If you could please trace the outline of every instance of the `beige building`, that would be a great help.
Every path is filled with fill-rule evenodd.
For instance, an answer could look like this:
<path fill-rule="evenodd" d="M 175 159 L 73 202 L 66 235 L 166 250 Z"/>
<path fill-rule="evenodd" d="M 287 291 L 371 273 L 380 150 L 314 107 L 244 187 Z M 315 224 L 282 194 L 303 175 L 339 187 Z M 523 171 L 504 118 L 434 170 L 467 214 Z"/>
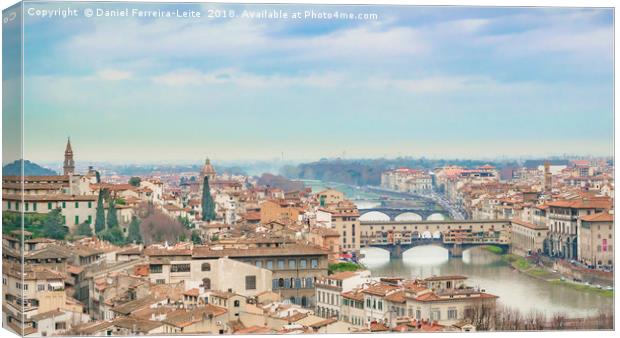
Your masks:
<path fill-rule="evenodd" d="M 511 251 L 516 254 L 523 255 L 540 254 L 544 252 L 544 244 L 548 231 L 547 225 L 538 225 L 519 219 L 513 219 L 511 222 Z"/>
<path fill-rule="evenodd" d="M 578 260 L 586 265 L 594 267 L 603 267 L 601 266 L 613 267 L 614 263 L 614 253 L 613 249 L 614 237 L 614 214 L 607 211 L 604 212 L 581 216 L 579 220 L 579 232 L 578 236 L 579 240 Z"/>
<path fill-rule="evenodd" d="M 66 225 L 70 231 L 74 231 L 78 225 L 85 222 L 94 223 L 96 213 L 97 195 L 77 195 L 55 194 L 38 194 L 30 195 L 10 194 L 3 194 L 2 202 L 3 206 L 3 211 L 22 212 L 29 214 L 46 214 L 53 210 L 60 208 Z"/>
<path fill-rule="evenodd" d="M 333 210 L 332 217 L 332 224 L 335 229 L 340 235 L 340 251 L 354 253 L 358 254 L 360 250 L 361 233 L 361 229 L 359 217 L 359 212 L 355 204 L 347 200 L 328 207 Z"/>
<path fill-rule="evenodd" d="M 332 204 L 336 204 L 340 202 L 344 201 L 345 198 L 344 193 L 334 189 L 329 188 L 318 193 L 316 194 L 318 202 L 319 200 L 319 205 L 322 207 Z"/>
<path fill-rule="evenodd" d="M 22 328 L 26 332 L 36 332 L 36 325 L 31 317 L 53 310 L 69 308 L 67 309 L 73 309 L 67 302 L 67 298 L 65 291 L 64 277 L 62 274 L 44 267 L 36 266 L 23 266 L 24 271 L 23 275 L 19 265 L 5 263 L 2 268 L 3 326 L 10 328 L 16 332 L 21 332 Z"/>
<path fill-rule="evenodd" d="M 325 250 L 329 252 L 329 260 L 331 261 L 337 259 L 341 251 L 340 246 L 340 236 L 339 232 L 333 229 L 318 227 L 310 230 L 308 234 L 308 241 L 314 245 L 318 246 Z"/>
<path fill-rule="evenodd" d="M 147 251 L 144 254 L 149 256 L 149 279 L 155 284 L 166 284 L 184 282 L 187 289 L 196 288 L 203 290 L 214 290 L 234 292 L 246 296 L 253 296 L 262 292 L 271 290 L 272 272 L 266 269 L 228 258 L 199 258 L 193 259 L 189 255 L 180 259 Z"/>
<path fill-rule="evenodd" d="M 316 300 L 315 313 L 319 316 L 325 318 L 331 318 L 342 319 L 341 310 L 343 302 L 341 294 L 352 290 L 360 285 L 369 281 L 370 275 L 370 271 L 364 270 L 354 272 L 350 271 L 337 273 L 318 279 L 316 285 Z"/>
<path fill-rule="evenodd" d="M 578 222 L 580 217 L 602 212 L 611 209 L 612 205 L 611 199 L 603 197 L 593 197 L 591 198 L 579 198 L 553 201 L 545 204 L 549 207 L 547 213 L 549 233 L 549 245 L 547 255 L 554 257 L 558 257 L 566 259 L 578 259 Z"/>

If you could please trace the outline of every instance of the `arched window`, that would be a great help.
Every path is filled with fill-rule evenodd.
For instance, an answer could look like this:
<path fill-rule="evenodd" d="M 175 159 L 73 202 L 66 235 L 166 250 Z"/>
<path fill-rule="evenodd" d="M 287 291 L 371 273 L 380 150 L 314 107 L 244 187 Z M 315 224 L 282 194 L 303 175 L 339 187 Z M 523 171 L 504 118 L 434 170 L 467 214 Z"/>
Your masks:
<path fill-rule="evenodd" d="M 281 277 L 278 281 L 278 286 L 279 288 L 283 288 L 285 283 L 284 284 L 284 279 L 282 278 Z"/>
<path fill-rule="evenodd" d="M 209 278 L 205 278 L 202 280 L 202 284 L 201 286 L 206 290 L 210 290 L 211 288 L 211 282 Z"/>
<path fill-rule="evenodd" d="M 201 266 L 201 271 L 211 271 L 211 267 L 210 263 L 203 263 Z"/>
<path fill-rule="evenodd" d="M 301 306 L 303 307 L 307 307 L 308 305 L 307 298 L 306 296 L 302 296 L 301 299 Z"/>

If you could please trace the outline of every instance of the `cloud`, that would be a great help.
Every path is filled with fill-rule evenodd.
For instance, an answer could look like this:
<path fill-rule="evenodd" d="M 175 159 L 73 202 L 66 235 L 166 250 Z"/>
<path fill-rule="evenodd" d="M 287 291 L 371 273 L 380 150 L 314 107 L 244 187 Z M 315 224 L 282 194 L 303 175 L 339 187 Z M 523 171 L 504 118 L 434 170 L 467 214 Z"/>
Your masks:
<path fill-rule="evenodd" d="M 125 71 L 118 70 L 112 69 L 105 69 L 98 71 L 96 74 L 100 79 L 112 81 L 126 80 L 132 77 L 132 73 Z"/>
<path fill-rule="evenodd" d="M 242 87 L 271 87 L 276 86 L 280 87 L 299 86 L 324 87 L 332 87 L 343 84 L 345 79 L 343 75 L 338 73 L 323 73 L 319 74 L 315 73 L 300 75 L 263 75 L 240 71 L 236 69 L 221 69 L 211 72 L 206 73 L 195 69 L 180 69 L 152 77 L 151 79 L 155 84 L 159 84 L 171 86 L 190 86 L 230 84 Z"/>

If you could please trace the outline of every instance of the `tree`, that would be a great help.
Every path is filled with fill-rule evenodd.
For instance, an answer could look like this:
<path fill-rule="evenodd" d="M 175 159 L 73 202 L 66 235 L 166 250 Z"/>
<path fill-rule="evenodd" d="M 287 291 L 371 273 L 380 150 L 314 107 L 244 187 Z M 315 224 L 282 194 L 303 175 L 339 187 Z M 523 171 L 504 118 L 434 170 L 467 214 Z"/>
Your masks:
<path fill-rule="evenodd" d="M 198 244 L 198 245 L 202 244 L 202 239 L 198 230 L 193 230 L 191 234 L 191 240 L 194 244 Z"/>
<path fill-rule="evenodd" d="M 202 219 L 206 221 L 210 221 L 215 219 L 215 205 L 210 191 L 209 180 L 207 176 L 205 176 L 203 185 L 202 208 Z"/>
<path fill-rule="evenodd" d="M 93 234 L 90 224 L 87 222 L 83 222 L 78 226 L 76 230 L 76 234 L 79 236 L 91 237 Z"/>
<path fill-rule="evenodd" d="M 108 205 L 109 203 L 107 222 L 107 228 L 109 229 L 118 228 L 119 226 L 117 215 L 117 210 L 115 206 L 115 201 L 114 201 L 110 199 Z"/>
<path fill-rule="evenodd" d="M 142 243 L 142 237 L 140 231 L 140 223 L 137 217 L 133 216 L 132 219 L 131 223 L 129 225 L 127 241 L 129 242 L 136 243 Z"/>
<path fill-rule="evenodd" d="M 95 223 L 95 231 L 98 235 L 101 231 L 105 230 L 105 212 L 103 203 L 104 195 L 104 190 L 100 189 L 98 198 L 96 214 Z"/>
<path fill-rule="evenodd" d="M 43 232 L 44 236 L 50 238 L 59 240 L 63 240 L 68 233 L 68 229 L 64 225 L 63 216 L 61 215 L 61 211 L 59 208 L 53 210 L 47 214 L 43 222 Z"/>
<path fill-rule="evenodd" d="M 99 238 L 103 240 L 107 241 L 115 245 L 124 245 L 126 242 L 122 232 L 120 228 L 118 226 L 113 228 L 109 228 L 105 230 L 99 234 Z"/>
<path fill-rule="evenodd" d="M 129 184 L 135 187 L 139 187 L 141 182 L 141 178 L 139 177 L 133 176 L 135 177 L 131 177 L 128 182 Z"/>

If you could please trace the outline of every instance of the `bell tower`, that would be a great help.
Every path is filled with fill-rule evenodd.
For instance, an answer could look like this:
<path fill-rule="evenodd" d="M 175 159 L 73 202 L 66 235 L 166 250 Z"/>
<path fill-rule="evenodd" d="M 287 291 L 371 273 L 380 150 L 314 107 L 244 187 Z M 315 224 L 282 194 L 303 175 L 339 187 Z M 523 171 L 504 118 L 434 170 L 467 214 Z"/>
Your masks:
<path fill-rule="evenodd" d="M 63 171 L 63 175 L 73 175 L 75 172 L 75 165 L 73 157 L 73 153 L 70 141 L 70 138 L 68 138 L 65 151 L 64 158 Z"/>

